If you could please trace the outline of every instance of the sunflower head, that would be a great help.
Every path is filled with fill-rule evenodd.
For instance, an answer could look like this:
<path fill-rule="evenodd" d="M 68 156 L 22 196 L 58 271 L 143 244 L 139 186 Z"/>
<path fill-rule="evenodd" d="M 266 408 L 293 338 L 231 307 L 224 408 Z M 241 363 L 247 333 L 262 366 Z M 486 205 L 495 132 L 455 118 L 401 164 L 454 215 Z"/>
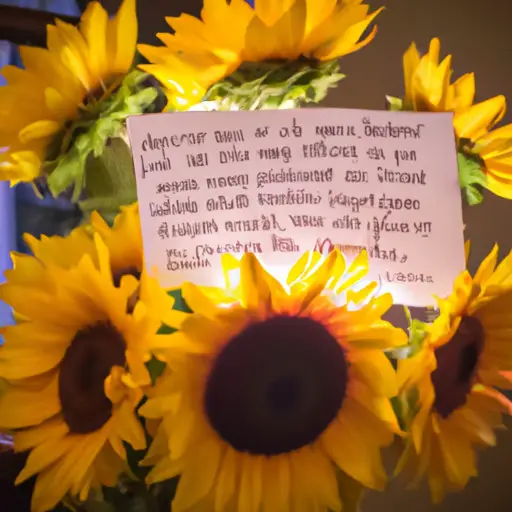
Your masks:
<path fill-rule="evenodd" d="M 44 255 L 44 259 L 26 255 L 15 255 L 14 268 L 6 273 L 7 282 L 0 287 L 0 298 L 12 307 L 18 316 L 16 325 L 5 327 L 2 332 L 5 342 L 0 348 L 0 378 L 5 380 L 7 388 L 0 397 L 0 422 L 2 430 L 13 432 L 15 451 L 30 451 L 25 467 L 17 478 L 18 483 L 38 474 L 31 505 L 34 512 L 43 512 L 51 509 L 68 494 L 82 500 L 86 499 L 89 491 L 101 485 L 115 486 L 120 473 L 127 470 L 125 442 L 137 450 L 145 448 L 145 433 L 134 412 L 142 397 L 142 388 L 152 382 L 145 363 L 165 340 L 156 334 L 162 323 L 140 298 L 132 309 L 127 307 L 138 286 L 137 281 L 125 275 L 119 284 L 114 282 L 109 251 L 98 233 L 93 238 L 94 258 L 87 253 L 74 263 L 68 261 L 66 265 L 49 264 L 50 252 L 44 250 L 44 242 L 40 242 L 38 254 Z"/>
<path fill-rule="evenodd" d="M 111 227 L 99 213 L 93 212 L 90 217 L 90 223 L 76 228 L 67 237 L 56 236 L 36 238 L 31 235 L 25 235 L 24 239 L 36 258 L 49 267 L 70 268 L 76 265 L 85 255 L 89 256 L 95 265 L 99 266 L 98 255 L 94 240 L 94 235 L 99 235 L 108 250 L 110 266 L 114 285 L 120 287 L 123 280 L 129 281 L 133 292 L 127 304 L 128 311 L 132 311 L 140 298 L 148 309 L 148 314 L 153 315 L 167 325 L 172 325 L 174 321 L 173 300 L 164 289 L 159 286 L 157 276 L 151 268 L 149 272 L 144 266 L 142 239 L 138 202 L 121 208 L 120 213 L 115 217 Z M 25 276 L 19 272 L 11 275 L 11 280 L 21 284 L 25 281 Z"/>
<path fill-rule="evenodd" d="M 473 73 L 465 74 L 451 84 L 451 55 L 446 56 L 440 63 L 440 43 L 438 38 L 431 39 L 429 52 L 421 57 L 414 42 L 403 56 L 405 94 L 403 98 L 387 97 L 391 110 L 407 110 L 433 112 L 454 112 L 454 128 L 457 141 L 459 180 L 469 205 L 479 204 L 483 199 L 481 189 L 486 188 L 498 195 L 507 198 L 512 198 L 512 161 L 510 156 L 512 148 L 512 124 L 490 131 L 502 119 L 506 111 L 505 96 L 499 95 L 473 105 L 475 94 L 475 78 Z"/>
<path fill-rule="evenodd" d="M 462 111 L 472 105 L 475 93 L 475 82 L 473 73 L 467 73 L 451 84 L 452 67 L 451 69 L 452 56 L 448 55 L 440 63 L 440 42 L 438 38 L 433 38 L 430 42 L 429 50 L 425 55 L 421 56 L 414 42 L 403 55 L 403 65 L 405 92 L 403 99 L 388 97 L 392 109 L 433 112 Z"/>
<path fill-rule="evenodd" d="M 493 429 L 502 426 L 501 414 L 512 412 L 512 403 L 495 388 L 512 389 L 512 351 L 510 347 L 512 292 L 512 256 L 508 256 L 496 267 L 498 250 L 496 246 L 472 277 L 466 270 L 456 280 L 452 296 L 438 301 L 439 316 L 427 329 L 427 336 L 421 350 L 411 358 L 399 362 L 398 375 L 402 400 L 409 406 L 408 427 L 411 435 L 400 466 L 411 469 L 417 480 L 427 474 L 433 500 L 438 503 L 447 491 L 462 490 L 472 476 L 477 476 L 475 448 L 494 445 L 496 441 Z"/>
<path fill-rule="evenodd" d="M 462 169 L 461 176 L 478 176 L 477 172 L 480 171 L 480 185 L 497 195 L 508 199 L 512 199 L 512 124 L 496 127 L 506 113 L 506 101 L 504 96 L 500 95 L 475 104 L 464 111 L 456 113 L 454 119 L 455 130 L 460 142 L 462 165 L 458 166 Z"/>
<path fill-rule="evenodd" d="M 380 458 L 380 448 L 391 442 L 398 426 L 388 398 L 396 394 L 395 372 L 382 349 L 405 344 L 405 334 L 380 318 L 391 305 L 391 296 L 373 297 L 374 284 L 364 285 L 362 281 L 367 272 L 367 255 L 362 253 L 349 267 L 340 252 L 334 251 L 324 258 L 318 253 L 306 253 L 290 271 L 287 284 L 280 283 L 264 269 L 254 255 L 246 254 L 239 260 L 227 258 L 224 271 L 229 278 L 225 289 L 207 288 L 186 284 L 183 288 L 184 297 L 193 312 L 185 317 L 178 332 L 170 336 L 172 351 L 168 358 L 169 368 L 157 383 L 151 397 L 141 410 L 142 415 L 162 421 L 145 463 L 155 465 L 147 478 L 150 483 L 181 475 L 172 507 L 178 512 L 200 504 L 218 510 L 284 510 L 301 505 L 305 510 L 324 509 L 339 511 L 342 507 L 336 474 L 341 470 L 360 485 L 381 489 L 386 478 Z"/>
<path fill-rule="evenodd" d="M 8 147 L 7 151 L 0 153 L 0 178 L 14 184 L 20 181 L 31 181 L 45 172 L 43 165 L 57 138 L 65 145 L 66 131 L 75 120 L 89 116 L 98 107 L 98 103 L 116 88 L 132 65 L 137 37 L 137 23 L 135 9 L 135 0 L 124 0 L 116 16 L 110 20 L 105 9 L 96 1 L 89 3 L 77 27 L 60 20 L 47 27 L 47 48 L 20 47 L 24 70 L 8 65 L 1 70 L 8 84 L 0 89 L 0 147 Z"/>
<path fill-rule="evenodd" d="M 170 108 L 186 109 L 203 98 L 218 101 L 220 106 L 233 106 L 233 97 L 237 100 L 237 108 L 262 108 L 270 103 L 274 107 L 306 101 L 311 98 L 319 102 L 330 87 L 341 78 L 335 59 L 358 50 L 373 39 L 376 28 L 360 42 L 361 37 L 380 10 L 369 13 L 369 7 L 360 0 L 285 0 L 256 0 L 254 9 L 244 0 L 205 0 L 200 20 L 185 13 L 177 18 L 166 18 L 174 33 L 157 34 L 165 46 L 159 47 L 140 45 L 138 50 L 151 62 L 141 68 L 156 76 L 169 91 Z M 219 85 L 213 92 L 209 89 L 215 84 Z"/>

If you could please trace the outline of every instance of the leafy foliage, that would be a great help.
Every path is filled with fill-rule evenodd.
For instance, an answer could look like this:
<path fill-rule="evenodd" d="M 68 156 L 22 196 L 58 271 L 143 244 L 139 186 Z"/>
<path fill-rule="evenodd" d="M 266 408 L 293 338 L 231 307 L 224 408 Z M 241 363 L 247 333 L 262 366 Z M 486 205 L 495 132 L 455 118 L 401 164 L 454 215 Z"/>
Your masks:
<path fill-rule="evenodd" d="M 483 201 L 483 197 L 481 189 L 487 187 L 487 181 L 483 165 L 476 156 L 470 155 L 463 152 L 459 151 L 457 157 L 459 177 L 459 181 L 465 197 L 469 205 L 477 205 Z"/>
<path fill-rule="evenodd" d="M 328 90 L 336 85 L 345 76 L 339 72 L 339 65 L 337 60 L 322 62 L 301 60 L 287 63 L 277 62 L 244 63 L 233 73 L 229 77 L 214 84 L 207 92 L 204 100 L 217 102 L 220 110 L 230 110 L 233 105 L 242 110 L 254 110 L 275 109 L 291 104 L 296 107 L 303 103 L 313 102 L 318 104 L 327 94 Z"/>
<path fill-rule="evenodd" d="M 68 189 L 73 188 L 72 200 L 77 203 L 82 197 L 84 187 L 90 202 L 83 202 L 82 206 L 87 209 L 113 209 L 135 197 L 135 179 L 133 175 L 133 165 L 130 152 L 125 141 L 125 121 L 129 116 L 151 111 L 158 97 L 157 88 L 147 86 L 147 75 L 135 69 L 125 77 L 121 83 L 104 92 L 99 99 L 92 98 L 84 105 L 81 116 L 69 125 L 65 131 L 55 140 L 45 163 L 45 171 L 48 176 L 48 187 L 55 198 Z M 111 142 L 120 138 L 125 144 L 125 149 L 117 142 Z M 118 190 L 114 199 L 110 194 L 113 190 Z"/>

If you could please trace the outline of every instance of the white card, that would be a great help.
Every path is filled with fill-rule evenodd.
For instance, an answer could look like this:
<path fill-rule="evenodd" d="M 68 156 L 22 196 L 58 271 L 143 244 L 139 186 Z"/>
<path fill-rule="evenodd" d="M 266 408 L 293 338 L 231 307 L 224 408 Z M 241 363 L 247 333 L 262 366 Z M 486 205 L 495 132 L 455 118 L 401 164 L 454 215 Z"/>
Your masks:
<path fill-rule="evenodd" d="M 135 116 L 128 119 L 128 131 L 135 166 L 146 263 L 149 269 L 157 267 L 162 286 L 173 287 L 188 281 L 203 285 L 223 285 L 220 254 L 254 252 L 274 275 L 281 279 L 302 253 L 313 248 L 325 250 L 335 245 L 351 256 L 364 247 L 370 252 L 370 278 L 380 280 L 382 292 L 391 291 L 396 303 L 419 307 L 433 304 L 433 294 L 443 296 L 450 293 L 455 278 L 465 267 L 462 213 L 453 127 L 451 114 L 442 114 L 311 108 L 296 110 L 170 113 Z"/>

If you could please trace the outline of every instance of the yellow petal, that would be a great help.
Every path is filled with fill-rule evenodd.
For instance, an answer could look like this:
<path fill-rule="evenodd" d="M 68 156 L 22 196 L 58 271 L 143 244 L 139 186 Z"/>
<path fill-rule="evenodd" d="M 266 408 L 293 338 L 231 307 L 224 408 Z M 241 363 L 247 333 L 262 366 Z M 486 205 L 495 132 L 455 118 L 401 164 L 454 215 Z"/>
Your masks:
<path fill-rule="evenodd" d="M 329 60 L 341 57 L 357 51 L 370 43 L 374 38 L 379 28 L 375 26 L 367 37 L 360 41 L 359 40 L 362 35 L 373 20 L 382 12 L 384 8 L 380 8 L 375 11 L 364 19 L 350 26 L 343 32 L 340 29 L 340 36 L 327 46 L 314 52 L 314 55 L 323 60 Z"/>
<path fill-rule="evenodd" d="M 500 197 L 507 199 L 512 199 L 512 179 L 508 180 L 505 180 L 493 174 L 489 173 L 487 176 L 487 187 L 489 191 Z"/>
<path fill-rule="evenodd" d="M 69 434 L 69 428 L 60 415 L 32 428 L 18 431 L 14 435 L 14 440 L 15 450 L 19 452 L 27 451 L 52 439 L 58 440 Z"/>
<path fill-rule="evenodd" d="M 255 3 L 255 12 L 258 18 L 266 25 L 270 27 L 276 24 L 278 20 L 287 14 L 300 0 L 282 0 L 278 2 L 274 0 L 257 0 Z"/>
<path fill-rule="evenodd" d="M 454 127 L 458 137 L 474 140 L 482 136 L 504 117 L 506 109 L 506 100 L 504 96 L 497 96 L 476 104 L 467 110 L 455 115 L 454 122 Z"/>
<path fill-rule="evenodd" d="M 18 179 L 24 181 L 33 181 L 36 177 L 40 175 L 42 162 L 39 154 L 33 151 L 28 150 L 24 151 L 19 151 L 10 154 L 11 158 L 17 165 L 17 169 Z M 0 172 L 4 171 L 0 166 Z"/>
<path fill-rule="evenodd" d="M 179 411 L 179 415 L 176 416 L 172 431 L 170 432 L 168 441 L 169 449 L 172 454 L 173 458 L 178 459 L 183 455 L 192 443 L 191 441 L 192 437 L 195 433 L 194 428 L 201 420 L 200 412 L 197 411 L 192 404 L 187 404 L 182 405 Z"/>
<path fill-rule="evenodd" d="M 80 22 L 80 29 L 84 36 L 90 51 L 90 55 L 89 66 L 93 75 L 100 81 L 106 77 L 108 69 L 108 61 L 106 41 L 108 18 L 108 14 L 99 2 L 90 2 L 82 16 Z"/>
<path fill-rule="evenodd" d="M 82 438 L 82 442 L 74 436 L 74 444 L 71 448 L 62 458 L 59 463 L 52 466 L 38 476 L 32 498 L 32 510 L 35 512 L 43 512 L 53 509 L 58 502 L 62 500 L 66 493 L 77 486 L 82 490 L 82 486 L 88 469 L 93 463 L 104 443 L 105 439 L 105 434 L 102 429 L 92 434 L 87 435 L 86 440 Z M 80 461 L 79 465 L 76 461 Z"/>
<path fill-rule="evenodd" d="M 466 240 L 464 244 L 465 257 L 466 265 L 468 264 L 470 253 L 471 244 L 470 240 Z"/>
<path fill-rule="evenodd" d="M 368 411 L 384 425 L 385 425 L 388 431 L 398 432 L 397 423 L 397 419 L 389 399 L 382 395 L 377 395 L 361 381 L 354 381 L 352 384 L 350 402 L 355 401 Z"/>
<path fill-rule="evenodd" d="M 338 485 L 334 469 L 332 465 L 318 449 L 307 446 L 290 455 L 292 475 L 295 485 L 302 489 L 305 495 L 319 502 L 333 512 L 340 512 L 342 508 L 338 490 Z"/>
<path fill-rule="evenodd" d="M 393 304 L 393 299 L 391 293 L 385 293 L 383 294 L 371 299 L 369 303 L 361 305 L 357 303 L 354 303 L 359 307 L 354 311 L 349 311 L 348 314 L 350 318 L 350 321 L 353 325 L 366 323 L 367 324 L 375 323 L 380 321 L 382 316 L 389 311 Z M 352 294 L 347 293 L 347 298 Z"/>
<path fill-rule="evenodd" d="M 234 495 L 237 483 L 237 476 L 238 472 L 237 467 L 237 451 L 228 448 L 222 461 L 216 486 L 215 497 L 215 505 L 214 512 L 225 512 L 227 505 L 232 499 Z"/>
<path fill-rule="evenodd" d="M 484 152 L 480 153 L 480 157 L 485 161 L 484 170 L 487 176 L 491 175 L 496 178 L 505 182 L 512 180 L 512 139 L 508 141 L 497 142 L 494 148 L 492 142 L 486 149 L 490 150 L 490 154 L 484 154 Z"/>
<path fill-rule="evenodd" d="M 403 67 L 404 75 L 405 93 L 405 97 L 410 100 L 413 95 L 413 77 L 420 63 L 420 55 L 416 45 L 413 42 L 405 53 L 403 57 Z"/>
<path fill-rule="evenodd" d="M 290 456 L 287 454 L 280 454 L 280 455 L 268 458 L 265 462 L 265 469 L 264 476 L 262 501 L 263 509 L 267 512 L 277 512 L 288 509 L 288 504 L 291 488 L 291 477 Z"/>
<path fill-rule="evenodd" d="M 185 511 L 196 504 L 201 500 L 208 495 L 214 486 L 216 476 L 221 460 L 221 444 L 215 439 L 210 439 L 196 448 L 197 451 L 189 461 L 180 478 L 173 503 L 173 509 L 177 512 Z"/>
<path fill-rule="evenodd" d="M 336 274 L 335 269 L 338 267 L 344 266 L 343 258 L 339 252 L 340 251 L 332 251 L 322 262 L 319 267 L 312 272 L 308 277 L 308 285 L 302 298 L 302 308 L 305 309 L 315 298 L 319 296 L 324 289 L 326 289 L 328 282 L 332 280 L 335 281 L 332 276 Z"/>
<path fill-rule="evenodd" d="M 429 45 L 429 50 L 427 56 L 427 60 L 429 64 L 429 70 L 430 70 L 428 74 L 430 75 L 434 74 L 435 70 L 439 64 L 440 46 L 440 42 L 439 38 L 432 38 Z"/>
<path fill-rule="evenodd" d="M 281 59 L 294 60 L 298 58 L 301 52 L 301 45 L 304 35 L 306 19 L 306 7 L 305 0 L 295 0 L 292 7 L 271 27 L 267 25 L 258 17 L 254 17 L 248 27 L 246 35 L 246 42 L 243 54 L 243 59 L 252 62 L 256 62 L 264 60 Z M 277 6 L 278 4 L 273 0 L 268 0 L 268 3 Z"/>
<path fill-rule="evenodd" d="M 136 11 L 136 4 L 135 0 L 124 0 L 113 19 L 108 21 L 107 36 L 107 49 L 109 57 L 110 68 L 117 73 L 126 73 L 130 68 L 134 58 L 138 35 L 138 25 Z"/>
<path fill-rule="evenodd" d="M 306 36 L 310 34 L 312 30 L 329 18 L 332 14 L 336 6 L 337 2 L 336 0 L 306 0 L 306 7 L 307 13 L 306 28 L 305 30 Z"/>
<path fill-rule="evenodd" d="M 388 397 L 393 397 L 397 395 L 397 378 L 391 362 L 383 352 L 379 351 L 369 351 L 363 353 L 351 362 L 351 370 L 356 378 L 360 379 L 364 383 L 377 394 L 381 394 Z"/>
<path fill-rule="evenodd" d="M 116 453 L 109 444 L 104 445 L 95 462 L 94 467 L 94 474 L 99 484 L 108 487 L 115 487 L 118 482 L 120 473 L 128 473 L 127 463 L 121 458 Z"/>
<path fill-rule="evenodd" d="M 238 56 L 244 45 L 246 29 L 254 15 L 254 11 L 246 0 L 231 0 L 230 4 L 223 2 L 218 2 L 218 0 L 204 0 L 201 16 L 205 26 L 205 33 L 210 41 L 216 41 L 215 45 L 209 44 L 209 50 L 220 56 L 216 47 L 218 45 L 233 52 L 232 59 L 235 54 Z M 218 26 L 229 26 L 230 30 L 219 33 Z M 227 58 L 227 54 L 223 57 Z"/>
<path fill-rule="evenodd" d="M 319 263 L 322 258 L 322 253 L 315 251 L 308 251 L 303 254 L 292 267 L 289 272 L 286 283 L 291 287 L 297 282 L 302 281 L 305 276 L 308 275 L 313 268 L 317 268 Z"/>
<path fill-rule="evenodd" d="M 360 350 L 383 349 L 388 349 L 394 347 L 404 346 L 407 341 L 407 335 L 400 329 L 395 328 L 386 322 L 382 322 L 381 325 L 365 326 L 359 326 L 356 330 L 355 326 L 350 332 L 347 332 L 345 339 L 347 343 L 352 344 Z"/>
<path fill-rule="evenodd" d="M 362 250 L 351 263 L 346 273 L 336 284 L 334 291 L 339 294 L 348 289 L 368 274 L 369 266 L 368 254 L 366 250 Z"/>
<path fill-rule="evenodd" d="M 36 446 L 30 453 L 25 466 L 16 479 L 16 483 L 20 484 L 53 464 L 59 459 L 77 443 L 77 436 L 68 435 L 63 438 L 53 438 Z"/>
<path fill-rule="evenodd" d="M 122 404 L 115 413 L 116 427 L 116 434 L 129 444 L 136 450 L 142 450 L 146 448 L 146 443 L 145 432 L 134 411 L 130 403 L 125 401 Z"/>
<path fill-rule="evenodd" d="M 240 266 L 240 299 L 242 306 L 256 314 L 265 314 L 271 303 L 272 292 L 275 290 L 282 290 L 282 286 L 271 276 L 265 271 L 255 255 L 251 253 L 247 253 L 242 256 Z"/>
<path fill-rule="evenodd" d="M 12 387 L 0 397 L 0 420 L 1 426 L 5 429 L 14 429 L 28 427 L 39 424 L 57 414 L 61 411 L 61 407 L 58 390 L 58 379 L 55 377 L 51 379 L 39 377 L 31 381 L 28 385 Z"/>
<path fill-rule="evenodd" d="M 490 151 L 486 148 L 490 146 L 494 148 L 499 148 L 499 153 L 509 153 L 512 149 L 512 123 L 497 128 L 480 138 L 477 143 L 477 147 L 483 146 L 482 150 L 479 150 L 478 153 L 487 156 L 489 156 Z M 491 143 L 498 143 L 495 145 L 491 145 Z"/>
<path fill-rule="evenodd" d="M 322 436 L 321 441 L 324 450 L 334 461 L 340 469 L 365 486 L 376 490 L 383 489 L 385 482 L 385 473 L 383 469 L 379 454 L 375 450 L 354 426 L 347 422 L 337 420 L 332 422 Z"/>
<path fill-rule="evenodd" d="M 72 74 L 76 76 L 86 91 L 94 89 L 97 84 L 96 80 L 92 77 L 88 66 L 89 56 L 89 50 L 84 39 L 79 31 L 75 26 L 57 19 L 55 26 L 47 26 L 47 32 L 48 46 L 51 51 L 57 55 L 59 55 L 62 62 L 69 70 Z"/>
<path fill-rule="evenodd" d="M 166 457 L 158 461 L 156 465 L 150 471 L 146 478 L 146 483 L 151 485 L 156 483 L 165 481 L 175 477 L 184 472 L 185 464 L 184 459 L 178 460 L 174 460 Z"/>
<path fill-rule="evenodd" d="M 489 446 L 494 446 L 497 440 L 491 424 L 490 425 L 483 413 L 482 415 L 478 408 L 473 408 L 470 406 L 461 408 L 453 414 L 457 416 L 457 423 L 471 438 L 473 442 L 479 442 Z"/>
<path fill-rule="evenodd" d="M 454 82 L 452 86 L 454 93 L 454 102 L 448 109 L 456 111 L 470 108 L 473 103 L 475 94 L 475 77 L 474 73 L 466 73 Z"/>
<path fill-rule="evenodd" d="M 35 139 L 50 137 L 60 131 L 62 127 L 61 123 L 56 121 L 46 120 L 41 120 L 30 124 L 25 127 L 19 134 L 20 139 L 23 143 L 27 143 Z"/>
<path fill-rule="evenodd" d="M 194 313 L 200 314 L 206 318 L 213 320 L 216 318 L 219 313 L 218 309 L 215 303 L 203 292 L 201 288 L 191 283 L 186 282 L 182 286 L 182 294 L 184 299 Z"/>
<path fill-rule="evenodd" d="M 424 349 L 414 356 L 404 359 L 398 361 L 397 378 L 398 389 L 402 391 L 410 388 L 430 374 L 436 367 L 436 361 L 431 350 Z"/>
<path fill-rule="evenodd" d="M 325 21 L 314 28 L 304 40 L 302 52 L 306 57 L 314 57 L 321 60 L 326 60 L 331 52 L 332 46 L 343 39 L 345 33 L 348 28 L 364 19 L 368 11 L 368 6 L 354 4 L 344 6 L 339 5 Z"/>
<path fill-rule="evenodd" d="M 264 459 L 263 456 L 254 456 L 246 453 L 242 458 L 240 487 L 238 501 L 238 510 L 243 510 L 249 512 L 257 512 L 261 509 L 260 505 L 262 497 L 262 480 L 263 476 L 262 472 Z"/>
<path fill-rule="evenodd" d="M 495 269 L 497 263 L 498 253 L 498 246 L 496 243 L 493 248 L 487 257 L 483 260 L 478 269 L 473 279 L 474 283 L 479 285 L 484 286 L 491 277 Z"/>
<path fill-rule="evenodd" d="M 468 437 L 461 434 L 461 429 L 452 421 L 446 421 L 440 420 L 439 424 L 440 428 L 440 433 L 438 437 L 439 442 L 442 452 L 445 469 L 450 482 L 458 488 L 463 488 L 471 477 L 476 475 L 476 460 L 474 450 Z"/>
<path fill-rule="evenodd" d="M 173 72 L 173 70 L 159 65 L 141 65 L 139 68 L 153 75 L 169 90 L 166 93 L 169 105 L 179 109 L 186 109 L 202 100 L 206 91 L 204 87 L 188 73 L 184 72 Z M 144 52 L 139 44 L 139 49 L 144 56 Z"/>

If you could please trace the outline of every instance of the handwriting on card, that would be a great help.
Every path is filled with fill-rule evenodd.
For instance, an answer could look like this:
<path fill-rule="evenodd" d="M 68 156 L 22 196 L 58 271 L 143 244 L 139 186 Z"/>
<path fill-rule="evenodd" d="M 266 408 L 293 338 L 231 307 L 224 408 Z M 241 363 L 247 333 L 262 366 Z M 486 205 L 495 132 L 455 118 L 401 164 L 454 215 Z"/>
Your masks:
<path fill-rule="evenodd" d="M 333 109 L 305 109 L 285 111 L 228 112 L 192 112 L 137 116 L 129 119 L 128 129 L 135 165 L 147 268 L 158 267 L 163 286 L 180 286 L 185 280 L 207 285 L 221 284 L 220 255 L 224 253 L 240 254 L 247 252 L 258 254 L 265 265 L 280 276 L 303 252 L 312 248 L 325 252 L 337 246 L 350 258 L 363 249 L 367 249 L 371 262 L 371 278 L 380 280 L 383 290 L 392 292 L 396 302 L 414 306 L 424 306 L 432 303 L 432 295 L 449 294 L 454 278 L 464 267 L 462 213 L 451 115 Z"/>

